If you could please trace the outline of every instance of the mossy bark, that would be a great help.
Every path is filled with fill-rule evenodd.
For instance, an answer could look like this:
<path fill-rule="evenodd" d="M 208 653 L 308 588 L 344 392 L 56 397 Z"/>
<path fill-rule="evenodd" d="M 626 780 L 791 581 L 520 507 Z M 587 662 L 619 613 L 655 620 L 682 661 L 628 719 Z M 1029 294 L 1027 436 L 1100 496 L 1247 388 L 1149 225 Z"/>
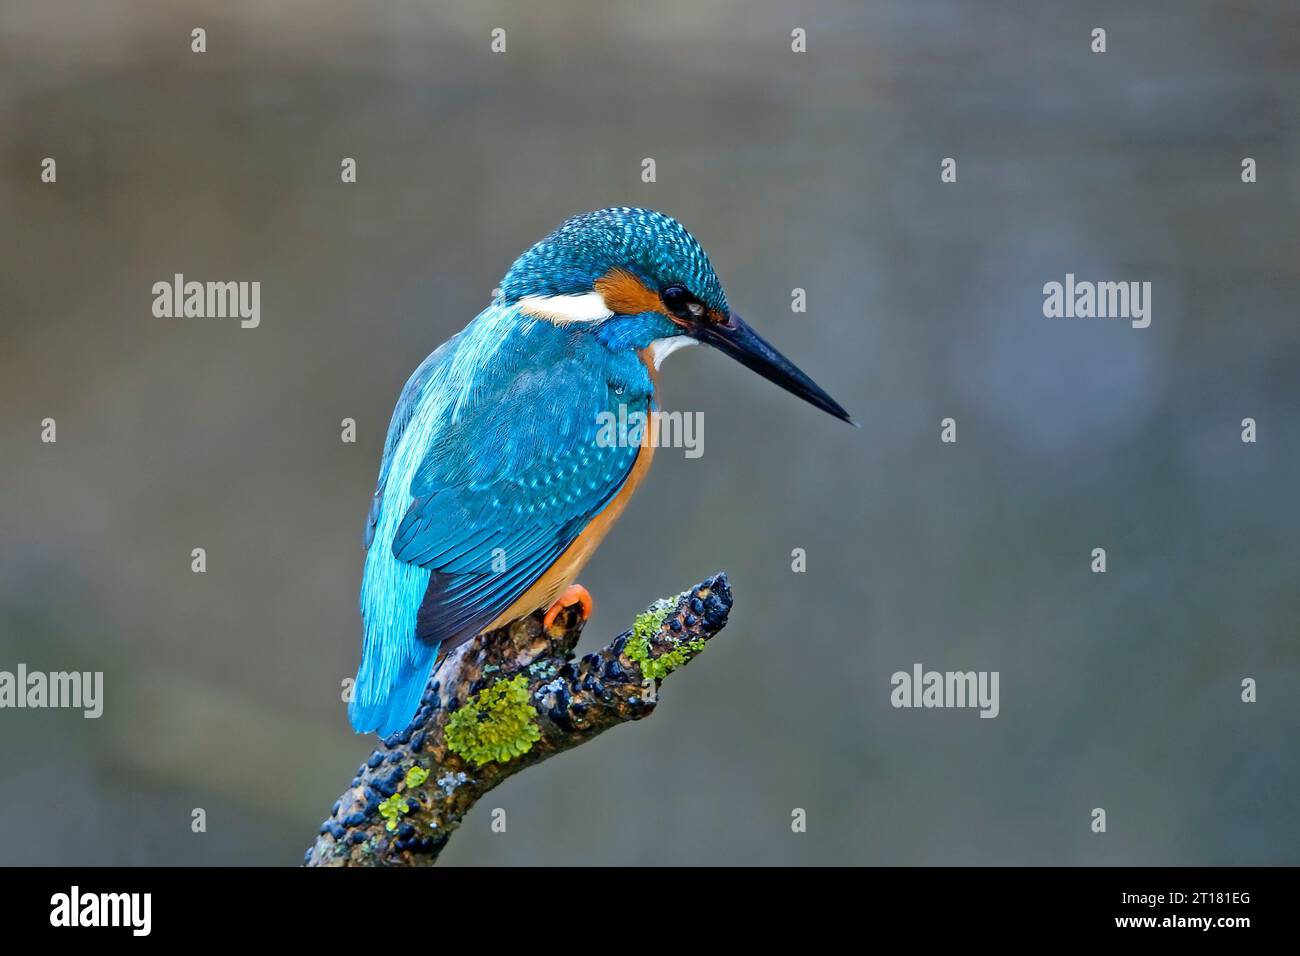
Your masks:
<path fill-rule="evenodd" d="M 388 738 L 375 750 L 332 809 L 305 861 L 308 866 L 430 866 L 474 803 L 507 777 L 623 723 L 642 718 L 653 711 L 661 678 L 689 661 L 724 627 L 733 601 L 726 577 L 721 573 L 666 603 L 657 602 L 638 622 L 599 651 L 575 660 L 574 651 L 584 624 L 576 607 L 562 612 L 549 630 L 543 629 L 541 612 L 479 637 L 456 650 L 434 675 L 412 727 Z"/>

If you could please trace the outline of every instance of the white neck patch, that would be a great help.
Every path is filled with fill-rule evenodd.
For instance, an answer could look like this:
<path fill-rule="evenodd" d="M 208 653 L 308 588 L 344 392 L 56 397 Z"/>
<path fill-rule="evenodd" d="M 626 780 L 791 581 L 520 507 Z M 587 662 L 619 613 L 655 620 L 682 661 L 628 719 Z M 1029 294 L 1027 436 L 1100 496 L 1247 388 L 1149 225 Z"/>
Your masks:
<path fill-rule="evenodd" d="M 665 357 L 682 348 L 698 344 L 697 340 L 685 334 L 675 335 L 654 340 L 649 345 L 652 361 L 655 369 L 659 370 Z"/>
<path fill-rule="evenodd" d="M 520 299 L 518 303 L 520 310 L 523 314 L 557 323 L 592 322 L 601 321 L 612 317 L 614 313 L 608 308 L 602 296 L 595 292 L 575 295 L 545 296 L 526 296 Z"/>

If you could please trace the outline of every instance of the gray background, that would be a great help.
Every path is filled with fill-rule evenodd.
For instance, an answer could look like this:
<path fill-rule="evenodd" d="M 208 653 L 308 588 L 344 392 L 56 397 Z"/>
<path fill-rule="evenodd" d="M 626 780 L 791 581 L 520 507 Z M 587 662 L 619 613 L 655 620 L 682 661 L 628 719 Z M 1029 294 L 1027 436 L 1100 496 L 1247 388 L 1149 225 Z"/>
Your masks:
<path fill-rule="evenodd" d="M 852 431 L 704 348 L 674 355 L 662 376 L 665 406 L 706 414 L 703 458 L 668 450 L 583 579 L 599 603 L 584 646 L 598 645 L 653 599 L 727 568 L 738 600 L 730 627 L 701 660 L 666 683 L 659 713 L 512 779 L 477 808 L 443 856 L 447 863 L 1297 864 L 1298 537 L 1297 96 L 1300 92 L 1300 8 L 1294 3 L 681 2 L 0 2 L 0 668 L 104 670 L 106 713 L 0 711 L 0 862 L 295 864 L 372 741 L 351 734 L 338 690 L 357 664 L 361 527 L 391 406 L 410 369 L 481 308 L 513 258 L 569 214 L 616 203 L 652 206 L 680 217 L 709 250 L 733 304 L 864 423 Z M 1001 671 L 1001 715 L 891 709 L 889 675 L 918 661 L 932 668 Z M 178 272 L 195 279 L 261 281 L 263 324 L 153 318 L 151 285 Z M 1153 324 L 1043 318 L 1041 286 L 1065 276 L 1153 282 Z M 1110 573 L 1089 574 L 1089 551 L 1108 548 Z M 1108 28 L 1109 53 L 1089 53 L 1091 27 Z M 1259 703 L 1239 703 L 1241 677 L 1259 680 Z M 58 185 L 38 182 L 42 157 L 58 159 Z M 359 183 L 339 183 L 341 157 L 358 159 Z M 958 419 L 958 444 L 938 442 L 942 417 Z M 1240 183 L 1241 157 L 1259 161 L 1259 183 Z M 508 29 L 507 54 L 488 52 L 492 27 Z M 958 184 L 939 183 L 944 156 L 958 158 Z M 339 442 L 339 419 L 359 421 L 357 444 Z M 208 28 L 208 53 L 188 52 L 195 25 Z M 1244 416 L 1259 420 L 1258 444 L 1238 440 Z M 793 27 L 808 29 L 809 53 L 790 53 Z M 1105 836 L 1088 831 L 1094 806 L 1110 814 Z M 39 443 L 44 417 L 58 419 L 57 445 Z M 189 571 L 194 546 L 208 549 L 208 574 Z M 207 809 L 208 833 L 190 833 L 191 808 Z M 807 809 L 808 833 L 790 833 L 791 808 Z M 808 573 L 790 573 L 793 547 L 808 549 Z M 808 314 L 790 312 L 794 286 L 808 289 Z M 644 156 L 657 158 L 658 183 L 639 181 Z M 495 806 L 508 810 L 507 834 L 489 832 Z"/>

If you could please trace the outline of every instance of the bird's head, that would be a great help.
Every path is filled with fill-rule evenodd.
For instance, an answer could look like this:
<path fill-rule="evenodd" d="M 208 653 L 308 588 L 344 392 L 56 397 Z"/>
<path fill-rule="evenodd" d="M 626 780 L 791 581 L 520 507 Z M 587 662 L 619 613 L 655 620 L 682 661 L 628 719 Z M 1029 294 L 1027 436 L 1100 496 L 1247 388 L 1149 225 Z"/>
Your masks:
<path fill-rule="evenodd" d="M 504 302 L 517 305 L 523 314 L 593 332 L 614 348 L 627 348 L 646 352 L 656 368 L 671 351 L 698 342 L 708 344 L 794 394 L 842 420 L 851 421 L 846 411 L 812 380 L 749 327 L 730 307 L 721 285 L 698 241 L 677 220 L 652 210 L 618 207 L 573 216 L 517 259 L 502 282 L 501 295 Z"/>

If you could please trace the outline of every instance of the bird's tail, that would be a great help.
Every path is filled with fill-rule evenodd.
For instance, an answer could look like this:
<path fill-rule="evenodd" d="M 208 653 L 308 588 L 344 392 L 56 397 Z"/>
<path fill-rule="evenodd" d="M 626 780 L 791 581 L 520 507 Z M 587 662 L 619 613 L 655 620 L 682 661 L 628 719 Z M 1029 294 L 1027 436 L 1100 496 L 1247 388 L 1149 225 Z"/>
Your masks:
<path fill-rule="evenodd" d="M 349 719 L 357 733 L 377 732 L 382 738 L 401 731 L 411 724 L 420 707 L 420 702 L 435 665 L 440 645 L 416 642 L 409 657 L 402 661 L 391 675 L 383 673 L 385 664 L 372 649 L 377 641 L 367 641 L 349 709 Z"/>

